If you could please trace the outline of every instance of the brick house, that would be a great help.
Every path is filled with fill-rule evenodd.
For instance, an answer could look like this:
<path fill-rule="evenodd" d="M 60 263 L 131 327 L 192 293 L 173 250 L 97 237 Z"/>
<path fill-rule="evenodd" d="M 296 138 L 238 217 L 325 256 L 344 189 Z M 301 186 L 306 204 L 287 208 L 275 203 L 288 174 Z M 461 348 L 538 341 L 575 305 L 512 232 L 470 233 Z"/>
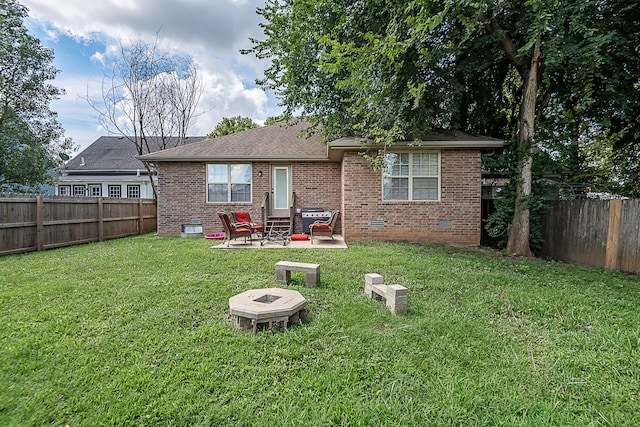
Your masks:
<path fill-rule="evenodd" d="M 420 243 L 439 243 L 469 246 L 479 246 L 481 233 L 481 151 L 502 147 L 502 140 L 446 131 L 425 137 L 420 144 L 398 142 L 387 152 L 385 171 L 375 170 L 361 154 L 363 150 L 359 138 L 344 138 L 324 143 L 318 133 L 305 138 L 302 134 L 309 126 L 305 121 L 291 124 L 276 124 L 136 157 L 154 164 L 158 171 L 158 234 L 162 236 L 180 236 L 182 225 L 194 218 L 201 219 L 205 234 L 222 230 L 217 211 L 248 211 L 257 223 L 264 215 L 266 223 L 271 217 L 288 217 L 292 219 L 295 233 L 304 231 L 299 211 L 310 207 L 342 211 L 338 229 L 347 241 L 406 241 Z"/>

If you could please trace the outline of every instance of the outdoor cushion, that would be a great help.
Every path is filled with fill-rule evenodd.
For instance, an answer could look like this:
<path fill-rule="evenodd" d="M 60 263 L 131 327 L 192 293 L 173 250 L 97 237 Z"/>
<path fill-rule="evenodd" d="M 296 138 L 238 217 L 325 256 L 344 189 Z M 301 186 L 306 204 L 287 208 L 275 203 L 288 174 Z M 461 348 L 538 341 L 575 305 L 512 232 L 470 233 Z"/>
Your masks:
<path fill-rule="evenodd" d="M 233 214 L 237 222 L 249 223 L 251 222 L 249 213 L 247 212 L 234 212 Z"/>
<path fill-rule="evenodd" d="M 310 229 L 313 229 L 313 232 L 332 232 L 332 228 L 327 224 L 321 223 L 317 223 L 319 224 L 313 223 L 315 224 L 310 224 Z"/>
<path fill-rule="evenodd" d="M 290 236 L 290 239 L 296 241 L 300 240 L 300 241 L 304 240 L 308 240 L 309 236 L 306 234 L 294 234 Z"/>

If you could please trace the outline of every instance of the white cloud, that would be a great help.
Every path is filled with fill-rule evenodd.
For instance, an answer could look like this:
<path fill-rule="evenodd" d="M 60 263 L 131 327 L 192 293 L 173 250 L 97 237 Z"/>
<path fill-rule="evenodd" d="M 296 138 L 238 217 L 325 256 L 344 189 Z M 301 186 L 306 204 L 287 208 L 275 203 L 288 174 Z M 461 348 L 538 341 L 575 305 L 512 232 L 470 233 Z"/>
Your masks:
<path fill-rule="evenodd" d="M 209 133 L 222 118 L 240 115 L 250 117 L 259 122 L 282 111 L 275 104 L 273 97 L 255 86 L 255 79 L 262 76 L 264 63 L 249 55 L 241 55 L 238 50 L 250 47 L 249 37 L 261 38 L 260 18 L 254 11 L 264 4 L 264 0 L 184 0 L 180 1 L 162 0 L 66 0 L 63 4 L 46 0 L 22 0 L 29 9 L 29 16 L 39 22 L 53 42 L 62 34 L 73 38 L 82 44 L 86 41 L 96 41 L 104 46 L 104 50 L 95 50 L 87 54 L 86 61 L 94 64 L 91 76 L 75 65 L 63 70 L 53 84 L 66 88 L 67 94 L 60 101 L 56 101 L 52 107 L 58 110 L 62 124 L 76 143 L 85 146 L 106 132 L 98 128 L 97 115 L 82 98 L 86 97 L 88 88 L 90 96 L 99 97 L 102 84 L 102 76 L 94 65 L 104 64 L 107 57 L 117 53 L 119 40 L 123 42 L 142 40 L 152 43 L 157 35 L 163 46 L 192 55 L 203 78 L 204 90 L 198 109 L 202 113 L 191 133 L 201 135 Z M 87 141 L 91 132 L 95 136 Z M 62 52 L 55 51 L 57 58 Z"/>

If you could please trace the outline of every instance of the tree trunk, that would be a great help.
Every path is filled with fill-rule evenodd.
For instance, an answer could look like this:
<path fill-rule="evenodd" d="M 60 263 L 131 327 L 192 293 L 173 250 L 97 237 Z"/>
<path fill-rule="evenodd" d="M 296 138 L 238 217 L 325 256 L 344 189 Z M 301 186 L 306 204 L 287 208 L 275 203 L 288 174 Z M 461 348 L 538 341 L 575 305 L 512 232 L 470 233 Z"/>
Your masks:
<path fill-rule="evenodd" d="M 520 127 L 518 147 L 518 181 L 516 185 L 517 192 L 511 230 L 508 237 L 507 252 L 512 255 L 525 256 L 530 257 L 532 254 L 529 243 L 530 229 L 530 212 L 528 199 L 531 194 L 532 182 L 532 145 L 535 128 L 536 106 L 538 87 L 538 80 L 540 49 L 540 40 L 538 39 L 534 45 L 530 63 L 521 73 L 523 80 L 523 95 L 521 107 Z"/>

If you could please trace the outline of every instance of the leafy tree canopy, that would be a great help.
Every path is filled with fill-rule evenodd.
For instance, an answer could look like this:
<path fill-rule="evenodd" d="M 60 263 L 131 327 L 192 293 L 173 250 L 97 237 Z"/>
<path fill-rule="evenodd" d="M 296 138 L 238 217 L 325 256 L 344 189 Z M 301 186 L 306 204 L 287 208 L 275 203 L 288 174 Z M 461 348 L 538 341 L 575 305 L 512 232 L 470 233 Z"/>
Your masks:
<path fill-rule="evenodd" d="M 57 118 L 57 114 L 49 109 L 50 102 L 58 98 L 64 91 L 49 84 L 59 71 L 52 66 L 53 51 L 42 46 L 39 40 L 28 34 L 22 20 L 27 16 L 27 9 L 14 0 L 0 0 L 0 191 L 38 191 L 41 185 L 53 182 L 52 170 L 61 164 L 60 154 L 68 152 L 72 145 L 70 140 L 63 137 L 64 132 Z"/>
<path fill-rule="evenodd" d="M 256 128 L 259 126 L 250 118 L 237 116 L 235 117 L 227 118 L 223 118 L 216 126 L 212 132 L 208 134 L 208 138 L 214 138 L 239 132 L 250 129 Z"/>
<path fill-rule="evenodd" d="M 626 0 L 589 0 L 566 2 L 554 0 L 486 0 L 436 1 L 400 0 L 381 2 L 371 0 L 324 2 L 313 0 L 268 0 L 259 12 L 264 18 L 264 40 L 255 40 L 250 52 L 271 62 L 259 84 L 275 91 L 286 109 L 285 115 L 301 112 L 322 126 L 327 140 L 352 134 L 391 145 L 394 141 L 426 133 L 437 127 L 453 128 L 518 142 L 509 146 L 514 167 L 510 171 L 516 190 L 510 201 L 513 214 L 510 253 L 530 255 L 528 242 L 533 171 L 533 147 L 543 148 L 558 159 L 567 157 L 570 150 L 559 149 L 577 142 L 581 148 L 590 129 L 596 129 L 608 143 L 617 134 L 624 148 L 631 146 L 627 141 L 638 110 L 638 8 Z M 608 125 L 620 122 L 617 133 Z"/>

